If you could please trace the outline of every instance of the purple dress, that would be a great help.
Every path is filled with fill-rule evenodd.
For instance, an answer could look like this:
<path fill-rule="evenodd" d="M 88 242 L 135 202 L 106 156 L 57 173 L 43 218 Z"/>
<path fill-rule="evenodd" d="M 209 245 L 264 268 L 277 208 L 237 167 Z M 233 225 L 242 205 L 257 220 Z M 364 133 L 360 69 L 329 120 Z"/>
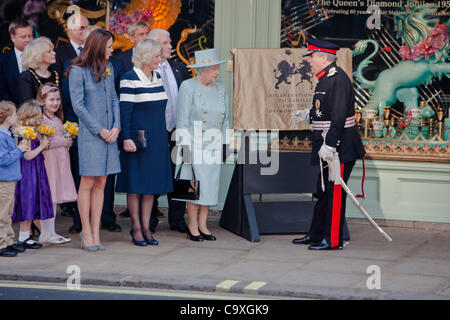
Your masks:
<path fill-rule="evenodd" d="M 12 217 L 12 222 L 18 222 L 37 219 L 42 220 L 48 219 L 54 217 L 51 194 L 45 167 L 43 154 L 41 153 L 32 160 L 21 159 L 22 178 L 16 185 L 14 211 Z M 39 139 L 35 139 L 31 141 L 31 150 L 33 150 L 40 145 Z"/>

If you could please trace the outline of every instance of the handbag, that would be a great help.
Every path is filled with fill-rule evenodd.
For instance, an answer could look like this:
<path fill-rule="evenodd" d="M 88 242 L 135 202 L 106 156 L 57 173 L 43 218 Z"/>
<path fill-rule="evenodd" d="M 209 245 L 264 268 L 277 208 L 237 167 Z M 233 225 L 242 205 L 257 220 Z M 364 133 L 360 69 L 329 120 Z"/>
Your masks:
<path fill-rule="evenodd" d="M 191 165 L 192 175 L 192 179 L 190 180 L 180 179 L 181 170 L 183 164 L 181 164 L 177 174 L 173 182 L 173 191 L 170 197 L 175 200 L 177 199 L 184 200 L 199 200 L 200 192 L 200 181 L 196 180 L 194 171 Z"/>
<path fill-rule="evenodd" d="M 133 141 L 136 146 L 137 149 L 146 149 L 147 147 L 147 140 L 145 136 L 145 130 L 132 130 L 130 133 L 130 137 Z"/>

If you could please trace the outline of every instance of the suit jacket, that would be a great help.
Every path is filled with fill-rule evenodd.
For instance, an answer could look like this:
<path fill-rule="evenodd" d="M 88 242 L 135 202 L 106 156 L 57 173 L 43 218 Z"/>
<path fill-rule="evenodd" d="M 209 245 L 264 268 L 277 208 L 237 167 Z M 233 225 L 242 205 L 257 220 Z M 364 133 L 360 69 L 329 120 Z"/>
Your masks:
<path fill-rule="evenodd" d="M 64 68 L 64 63 L 69 60 L 70 61 L 77 57 L 77 54 L 71 43 L 69 43 L 58 47 L 55 49 L 56 57 L 55 69 L 61 77 L 63 76 Z"/>
<path fill-rule="evenodd" d="M 134 66 L 132 62 L 132 50 L 134 49 L 130 49 L 122 52 L 111 58 L 111 63 L 112 61 L 114 67 L 119 74 L 119 78 L 126 73 L 131 70 Z M 173 73 L 174 73 L 178 88 L 179 88 L 182 82 L 190 78 L 190 75 L 186 66 L 182 63 L 168 59 L 168 61 Z M 115 68 L 117 64 L 120 68 Z M 118 60 L 120 63 L 115 62 Z"/>
<path fill-rule="evenodd" d="M 0 100 L 6 100 L 10 101 L 14 103 L 18 106 L 20 101 L 19 96 L 18 86 L 19 74 L 19 70 L 15 53 L 14 48 L 0 55 Z"/>
<path fill-rule="evenodd" d="M 191 77 L 187 68 L 184 64 L 177 61 L 172 60 L 168 59 L 169 64 L 176 79 L 178 88 L 180 87 L 181 83 L 185 80 L 189 79 Z"/>
<path fill-rule="evenodd" d="M 129 50 L 124 51 L 116 55 L 110 59 L 113 64 L 113 67 L 116 67 L 116 65 L 120 66 L 122 70 L 116 70 L 120 73 L 119 78 L 126 73 L 131 70 L 134 66 L 132 62 L 132 53 L 133 49 L 129 49 Z M 121 63 L 117 63 L 118 60 Z"/>

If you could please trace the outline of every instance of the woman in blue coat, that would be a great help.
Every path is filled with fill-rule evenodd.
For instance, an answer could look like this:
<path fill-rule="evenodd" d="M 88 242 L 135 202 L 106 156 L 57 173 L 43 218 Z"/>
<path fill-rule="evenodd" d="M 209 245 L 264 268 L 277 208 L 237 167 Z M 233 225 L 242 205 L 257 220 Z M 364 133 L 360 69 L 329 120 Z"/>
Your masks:
<path fill-rule="evenodd" d="M 133 243 L 138 246 L 157 245 L 158 241 L 154 239 L 150 230 L 150 220 L 155 194 L 166 194 L 172 191 L 172 182 L 171 163 L 166 129 L 165 112 L 168 98 L 163 86 L 162 78 L 154 71 L 161 62 L 162 46 L 156 41 L 149 39 L 144 39 L 137 44 L 132 60 L 135 67 L 122 76 L 120 83 L 120 104 L 123 146 L 120 155 L 122 170 L 117 179 L 116 191 L 127 193 L 127 202 L 132 222 L 132 229 L 130 233 Z M 145 138 L 146 144 L 142 143 Z"/>
<path fill-rule="evenodd" d="M 105 249 L 100 242 L 99 232 L 100 228 L 100 222 L 103 204 L 105 183 L 108 175 L 120 172 L 120 165 L 117 141 L 120 130 L 120 114 L 119 101 L 115 90 L 114 71 L 108 60 L 112 52 L 113 35 L 108 31 L 101 29 L 96 29 L 88 37 L 83 51 L 72 63 L 66 74 L 68 74 L 70 95 L 73 109 L 79 120 L 78 148 L 79 152 L 79 172 L 81 179 L 78 194 L 78 207 L 82 224 L 81 243 L 83 249 L 92 251 Z"/>
<path fill-rule="evenodd" d="M 188 145 L 192 165 L 182 165 L 181 172 L 181 179 L 191 179 L 192 174 L 191 167 L 194 172 L 196 179 L 200 181 L 200 196 L 198 201 L 188 201 L 187 206 L 189 221 L 187 233 L 189 238 L 194 241 L 217 240 L 209 231 L 206 224 L 209 211 L 209 207 L 218 203 L 222 154 L 222 146 L 226 131 L 229 127 L 228 118 L 228 102 L 224 84 L 217 81 L 220 64 L 226 61 L 219 61 L 215 48 L 195 52 L 196 64 L 187 67 L 196 69 L 197 77 L 184 81 L 180 87 L 177 103 L 177 145 Z M 180 170 L 180 165 L 178 165 L 175 174 Z"/>

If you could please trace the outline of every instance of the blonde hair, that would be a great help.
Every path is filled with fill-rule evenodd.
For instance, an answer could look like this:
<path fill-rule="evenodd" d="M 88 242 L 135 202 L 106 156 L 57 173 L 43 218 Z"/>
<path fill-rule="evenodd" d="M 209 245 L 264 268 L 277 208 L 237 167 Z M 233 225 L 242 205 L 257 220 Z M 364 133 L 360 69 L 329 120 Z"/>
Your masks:
<path fill-rule="evenodd" d="M 43 117 L 41 105 L 37 100 L 32 99 L 22 104 L 17 112 L 17 116 L 19 124 L 23 126 L 39 127 L 43 120 Z"/>
<path fill-rule="evenodd" d="M 23 64 L 24 68 L 30 68 L 34 69 L 38 67 L 42 62 L 42 58 L 43 54 L 47 51 L 49 47 L 53 50 L 54 46 L 50 39 L 42 36 L 31 41 L 25 48 L 23 52 Z"/>
<path fill-rule="evenodd" d="M 13 115 L 16 110 L 16 108 L 14 104 L 12 102 L 8 101 L 0 101 L 0 124 L 2 124 L 7 120 L 5 119 Z"/>
<path fill-rule="evenodd" d="M 132 62 L 138 69 L 142 69 L 143 65 L 151 63 L 151 59 L 158 54 L 161 54 L 163 49 L 162 45 L 158 42 L 154 40 L 146 38 L 142 40 L 136 45 L 134 54 L 132 58 Z"/>

